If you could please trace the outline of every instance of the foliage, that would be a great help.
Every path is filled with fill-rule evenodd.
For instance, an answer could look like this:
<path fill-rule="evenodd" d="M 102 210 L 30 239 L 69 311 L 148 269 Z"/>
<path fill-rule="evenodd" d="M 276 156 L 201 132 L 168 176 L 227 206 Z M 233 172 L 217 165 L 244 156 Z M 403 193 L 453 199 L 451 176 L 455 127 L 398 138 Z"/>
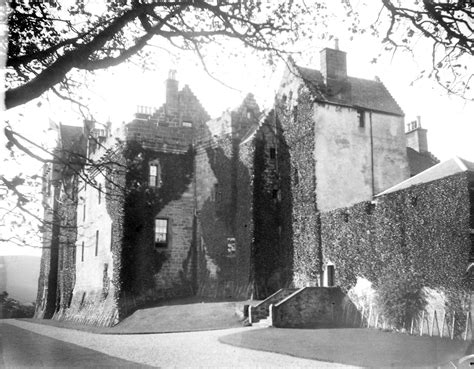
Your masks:
<path fill-rule="evenodd" d="M 124 156 L 127 161 L 126 187 L 130 191 L 126 194 L 124 212 L 125 216 L 123 230 L 124 236 L 121 257 L 121 274 L 119 278 L 122 284 L 122 291 L 138 295 L 143 292 L 154 287 L 154 277 L 159 271 L 168 257 L 167 252 L 159 252 L 155 251 L 154 230 L 154 220 L 156 216 L 169 202 L 179 199 L 191 182 L 193 167 L 194 150 L 190 149 L 187 153 L 181 154 L 160 153 L 146 148 L 136 141 L 130 141 L 125 149 Z M 160 160 L 162 183 L 158 192 L 148 186 L 148 163 L 156 159 Z"/>
<path fill-rule="evenodd" d="M 426 304 L 422 283 L 414 275 L 400 274 L 395 271 L 393 272 L 384 274 L 380 279 L 377 291 L 377 301 L 383 315 L 388 320 L 390 324 L 398 328 L 408 327 L 411 319 L 416 316 L 425 308 Z"/>
<path fill-rule="evenodd" d="M 310 29 L 316 24 L 317 16 L 325 7 L 320 2 L 308 9 L 304 1 L 277 1 L 271 2 L 231 0 L 227 1 L 183 0 L 166 2 L 167 1 L 116 0 L 93 4 L 78 0 L 69 5 L 63 5 L 59 2 L 22 2 L 12 1 L 8 14 L 10 33 L 7 63 L 7 84 L 10 88 L 6 93 L 6 107 L 11 108 L 36 98 L 49 89 L 63 97 L 61 89 L 67 90 L 73 82 L 68 78 L 73 68 L 92 71 L 117 65 L 138 54 L 144 57 L 145 47 L 154 38 L 158 38 L 163 45 L 192 52 L 200 59 L 206 69 L 204 52 L 208 44 L 218 44 L 222 40 L 238 40 L 243 46 L 262 52 L 272 64 L 273 57 L 283 52 L 285 47 L 301 37 L 311 37 Z M 58 91 L 57 83 L 61 84 Z"/>
<path fill-rule="evenodd" d="M 315 165 L 313 152 L 314 148 L 315 127 L 312 114 L 312 102 L 310 92 L 302 87 L 298 94 L 297 104 L 290 106 L 285 102 L 280 102 L 277 112 L 278 135 L 282 141 L 280 145 L 282 156 L 287 158 L 286 172 L 284 175 L 292 184 L 283 188 L 287 192 L 281 194 L 283 198 L 291 198 L 292 203 L 291 216 L 291 227 L 294 258 L 293 256 L 294 282 L 297 286 L 312 282 L 316 282 L 321 270 L 321 244 L 319 238 L 319 214 L 316 204 L 315 188 L 317 179 L 314 172 Z M 288 226 L 286 231 L 290 231 Z"/>
<path fill-rule="evenodd" d="M 474 99 L 472 92 L 474 81 L 471 65 L 474 54 L 474 8 L 471 1 L 451 1 L 415 0 L 410 1 L 390 0 L 381 0 L 382 8 L 377 22 L 373 23 L 370 27 L 374 34 L 383 36 L 387 50 L 405 49 L 414 52 L 420 45 L 420 39 L 425 39 L 431 47 L 431 69 L 421 70 L 419 78 L 432 78 L 442 86 L 447 92 L 456 94 L 469 99 Z"/>
<path fill-rule="evenodd" d="M 8 297 L 9 294 L 4 290 L 0 295 L 0 318 L 32 318 L 34 314 L 35 310 L 34 304 L 30 304 L 28 305 L 22 304 L 18 301 L 12 298 Z"/>
<path fill-rule="evenodd" d="M 426 287 L 443 291 L 446 295 L 451 309 L 462 310 L 461 301 L 457 296 L 470 289 L 465 274 L 471 245 L 469 237 L 469 205 L 468 182 L 465 172 L 424 184 L 415 186 L 379 197 L 375 208 L 368 202 L 359 203 L 349 208 L 337 209 L 322 215 L 322 239 L 324 247 L 324 256 L 335 264 L 336 272 L 336 283 L 348 292 L 355 284 L 357 277 L 364 277 L 373 283 L 375 290 L 381 290 L 381 300 L 387 313 L 394 323 L 400 324 L 405 312 L 413 311 L 422 305 L 418 287 Z M 405 298 L 409 299 L 403 304 Z"/>

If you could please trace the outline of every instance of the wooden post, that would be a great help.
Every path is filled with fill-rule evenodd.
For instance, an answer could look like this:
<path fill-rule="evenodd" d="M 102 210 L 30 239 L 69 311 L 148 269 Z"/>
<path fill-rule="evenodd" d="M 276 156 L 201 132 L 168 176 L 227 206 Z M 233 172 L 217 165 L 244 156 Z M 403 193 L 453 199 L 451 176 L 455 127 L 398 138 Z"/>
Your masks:
<path fill-rule="evenodd" d="M 363 328 L 364 326 L 364 322 L 365 310 L 365 306 L 362 307 L 361 320 L 360 327 Z"/>
<path fill-rule="evenodd" d="M 469 310 L 466 314 L 466 326 L 464 334 L 464 339 L 466 342 L 467 338 L 469 325 L 470 314 Z"/>
<path fill-rule="evenodd" d="M 370 328 L 370 322 L 372 314 L 372 305 L 370 305 L 369 308 L 368 322 L 367 323 L 368 328 Z"/>
<path fill-rule="evenodd" d="M 443 318 L 441 332 L 440 337 L 442 338 L 444 333 L 445 323 L 446 316 L 446 312 L 447 311 L 443 310 Z"/>
<path fill-rule="evenodd" d="M 452 329 L 451 330 L 451 339 L 454 339 L 454 335 L 455 319 L 455 311 L 453 311 Z"/>
<path fill-rule="evenodd" d="M 430 337 L 434 336 L 433 335 L 434 325 L 436 314 L 436 310 L 433 310 L 433 315 L 431 324 Z"/>
<path fill-rule="evenodd" d="M 422 314 L 421 321 L 420 332 L 420 336 L 424 335 L 423 334 L 424 317 L 424 315 L 425 311 L 423 309 Z"/>

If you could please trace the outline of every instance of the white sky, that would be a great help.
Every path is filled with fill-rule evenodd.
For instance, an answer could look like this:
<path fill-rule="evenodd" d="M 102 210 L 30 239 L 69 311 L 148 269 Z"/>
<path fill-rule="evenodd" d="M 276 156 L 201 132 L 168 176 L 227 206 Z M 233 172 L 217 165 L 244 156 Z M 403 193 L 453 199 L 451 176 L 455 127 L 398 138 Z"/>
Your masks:
<path fill-rule="evenodd" d="M 137 65 L 123 65 L 98 72 L 95 79 L 86 78 L 88 89 L 83 95 L 96 113 L 99 120 L 105 122 L 109 117 L 115 125 L 130 121 L 137 105 L 159 106 L 165 102 L 165 80 L 170 69 L 176 69 L 181 88 L 187 83 L 213 119 L 225 110 L 238 106 L 248 92 L 252 92 L 261 108 L 270 108 L 282 74 L 282 63 L 274 72 L 257 56 L 243 51 L 242 58 L 232 59 L 226 58 L 226 50 L 215 47 L 208 50 L 209 58 L 209 68 L 217 78 L 236 89 L 232 90 L 211 79 L 203 70 L 196 59 L 190 55 L 186 56 L 173 55 L 158 48 L 150 48 L 156 52 L 152 61 L 155 65 L 154 70 L 145 72 Z M 420 40 L 415 58 L 408 53 L 384 54 L 377 64 L 369 63 L 382 49 L 380 40 L 368 35 L 357 35 L 351 40 L 341 23 L 335 20 L 324 30 L 338 36 L 340 49 L 347 52 L 348 75 L 371 79 L 378 76 L 404 111 L 406 123 L 421 115 L 423 127 L 428 129 L 428 140 L 429 150 L 440 159 L 444 160 L 456 155 L 474 162 L 474 103 L 455 97 L 450 97 L 432 81 L 421 80 L 411 85 L 417 74 L 429 61 L 429 51 Z M 82 118 L 75 106 L 51 98 L 50 103 L 44 101 L 39 108 L 35 102 L 4 115 L 18 128 L 38 142 L 47 140 L 46 133 L 50 119 L 65 124 L 81 124 Z M 321 39 L 295 46 L 305 51 L 302 55 L 294 57 L 299 65 L 319 69 L 319 50 L 325 47 L 333 47 L 333 42 Z M 20 168 L 17 163 L 0 169 L 1 173 L 36 172 L 40 165 L 31 161 Z M 369 24 L 374 21 L 378 9 L 368 8 L 363 21 Z M 0 254 L 17 253 L 19 248 L 10 249 L 1 245 Z M 0 142 L 0 155 L 6 155 L 3 136 Z M 235 44 L 228 44 L 227 49 L 235 48 Z M 27 249 L 23 248 L 20 252 L 32 253 Z M 24 116 L 17 116 L 20 111 Z"/>

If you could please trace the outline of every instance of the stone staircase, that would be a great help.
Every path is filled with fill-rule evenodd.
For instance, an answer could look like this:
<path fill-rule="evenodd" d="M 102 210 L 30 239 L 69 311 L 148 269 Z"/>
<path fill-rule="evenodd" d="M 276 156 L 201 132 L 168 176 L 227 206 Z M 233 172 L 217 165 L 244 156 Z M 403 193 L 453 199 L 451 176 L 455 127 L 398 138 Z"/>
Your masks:
<path fill-rule="evenodd" d="M 299 289 L 293 288 L 284 288 L 279 290 L 258 304 L 254 306 L 249 306 L 249 321 L 252 326 L 256 326 L 265 327 L 271 326 L 271 319 L 269 310 L 271 305 L 275 304 L 281 301 L 298 290 Z"/>
<path fill-rule="evenodd" d="M 287 288 L 281 289 L 256 305 L 249 307 L 249 323 L 253 326 L 263 327 L 292 328 L 327 327 L 343 326 L 346 323 L 342 320 L 344 307 L 351 306 L 357 310 L 350 299 L 342 291 L 339 287 L 303 287 L 299 289 L 293 288 Z"/>

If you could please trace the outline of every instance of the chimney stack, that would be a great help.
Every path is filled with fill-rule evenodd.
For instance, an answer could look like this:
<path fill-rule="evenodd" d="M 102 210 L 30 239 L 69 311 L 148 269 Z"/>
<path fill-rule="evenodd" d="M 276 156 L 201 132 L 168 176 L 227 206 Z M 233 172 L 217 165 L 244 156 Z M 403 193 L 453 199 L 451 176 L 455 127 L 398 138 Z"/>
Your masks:
<path fill-rule="evenodd" d="M 421 127 L 421 117 L 418 115 L 416 120 L 408 123 L 407 127 L 406 138 L 407 146 L 419 152 L 419 153 L 423 153 L 428 152 L 427 134 L 427 130 Z"/>
<path fill-rule="evenodd" d="M 176 79 L 176 70 L 170 70 L 169 73 L 168 78 L 166 81 L 166 104 L 169 106 L 177 107 L 178 103 L 178 82 Z"/>
<path fill-rule="evenodd" d="M 337 38 L 335 41 L 335 49 L 326 48 L 322 50 L 320 54 L 321 66 L 321 72 L 327 84 L 329 80 L 345 80 L 347 76 L 346 53 L 339 50 L 339 43 Z"/>

